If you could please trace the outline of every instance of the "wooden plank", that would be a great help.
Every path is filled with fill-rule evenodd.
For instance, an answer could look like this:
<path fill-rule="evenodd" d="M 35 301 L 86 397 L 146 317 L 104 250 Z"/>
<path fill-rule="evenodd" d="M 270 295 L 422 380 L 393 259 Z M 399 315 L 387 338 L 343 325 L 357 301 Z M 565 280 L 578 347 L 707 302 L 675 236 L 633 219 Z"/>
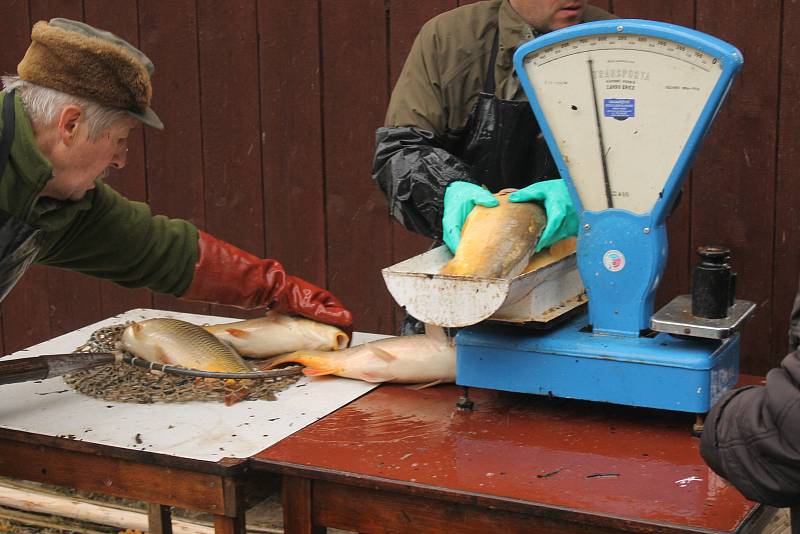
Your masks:
<path fill-rule="evenodd" d="M 29 13 L 27 1 L 13 0 L 0 6 L 0 72 L 14 74 L 19 60 L 23 57 L 29 43 L 30 30 Z M 26 316 L 27 304 L 21 296 L 24 292 L 20 290 L 8 297 L 0 309 L 0 354 L 5 354 L 13 352 L 12 343 L 17 344 L 19 340 L 10 339 L 11 343 L 6 342 L 6 334 L 25 325 L 25 318 L 18 319 L 18 314 Z M 22 287 L 31 286 L 30 274 L 26 279 L 20 281 Z"/>
<path fill-rule="evenodd" d="M 5 354 L 11 353 L 52 337 L 49 320 L 49 295 L 47 285 L 47 269 L 41 266 L 35 265 L 30 268 L 3 302 L 2 307 L 2 314 L 4 349 Z"/>
<path fill-rule="evenodd" d="M 321 534 L 327 531 L 324 527 L 315 526 L 313 521 L 312 498 L 312 480 L 288 476 L 283 478 L 282 500 L 283 504 L 284 531 L 293 534 Z"/>
<path fill-rule="evenodd" d="M 50 269 L 47 273 L 47 289 L 49 293 L 49 316 L 51 335 L 56 336 L 96 321 L 102 313 L 101 307 L 100 282 L 94 278 L 61 269 Z M 81 0 L 36 0 L 31 3 L 31 17 L 33 21 L 48 20 L 54 17 L 64 17 L 82 21 L 83 9 Z"/>
<path fill-rule="evenodd" d="M 667 222 L 668 232 L 669 253 L 666 266 L 656 296 L 655 311 L 678 295 L 690 292 L 692 266 L 696 261 L 696 254 L 690 248 L 690 229 L 692 198 L 691 176 L 684 182 L 682 198 Z M 694 27 L 695 0 L 676 0 L 669 2 L 658 0 L 614 0 L 614 13 L 621 18 L 635 18 L 667 22 L 687 27 Z"/>
<path fill-rule="evenodd" d="M 546 534 L 574 534 L 591 532 L 601 534 L 628 532 L 654 532 L 667 533 L 688 532 L 695 530 L 649 524 L 645 522 L 607 517 L 578 512 L 565 512 L 529 503 L 525 512 L 511 512 L 484 505 L 449 502 L 403 493 L 350 486 L 321 481 L 313 481 L 312 514 L 315 524 L 347 530 L 362 532 L 389 532 L 472 533 L 476 534 L 496 531 L 516 533 L 531 532 Z"/>
<path fill-rule="evenodd" d="M 17 73 L 17 65 L 24 55 L 30 41 L 30 19 L 28 3 L 26 0 L 10 0 L 3 3 L 0 7 L 0 71 L 3 75 Z"/>
<path fill-rule="evenodd" d="M 139 5 L 139 20 L 143 21 L 139 30 L 141 47 L 154 63 L 153 88 L 153 108 L 165 124 L 164 132 L 149 128 L 145 129 L 146 164 L 148 200 L 155 213 L 186 219 L 202 228 L 205 223 L 203 156 L 202 147 L 198 41 L 196 7 L 194 0 L 178 0 L 167 2 L 156 0 L 140 0 Z M 208 305 L 180 301 L 171 296 L 155 295 L 152 302 L 156 308 L 208 315 Z"/>
<path fill-rule="evenodd" d="M 587 4 L 598 7 L 607 11 L 613 11 L 612 7 L 613 1 L 611 0 L 590 0 Z"/>
<path fill-rule="evenodd" d="M 433 17 L 443 12 L 456 8 L 459 3 L 455 0 L 415 0 L 411 1 L 403 0 L 393 0 L 389 6 L 390 21 L 389 38 L 389 88 L 393 88 L 396 83 L 415 38 L 422 25 Z M 429 249 L 434 242 L 430 239 L 410 232 L 397 222 L 392 219 L 392 263 L 396 263 L 421 253 Z M 394 324 L 399 325 L 405 316 L 405 312 L 395 302 L 393 306 L 394 318 Z"/>
<path fill-rule="evenodd" d="M 235 517 L 235 518 L 223 516 L 215 515 L 213 519 L 215 534 L 245 534 L 247 533 L 245 521 L 244 517 Z"/>
<path fill-rule="evenodd" d="M 697 8 L 697 28 L 736 45 L 747 59 L 742 72 L 711 130 L 695 166 L 692 196 L 692 247 L 711 244 L 720 244 L 731 248 L 734 268 L 740 275 L 737 281 L 737 296 L 756 302 L 758 306 L 756 315 L 743 330 L 741 368 L 744 373 L 763 374 L 768 370 L 772 333 L 771 303 L 773 266 L 770 260 L 774 253 L 775 167 L 781 16 L 781 2 L 752 0 L 732 3 L 721 0 L 701 0 Z M 751 22 L 757 12 L 758 24 Z"/>
<path fill-rule="evenodd" d="M 18 442 L 30 447 L 53 448 L 90 456 L 101 456 L 111 459 L 117 459 L 137 464 L 143 464 L 157 466 L 166 469 L 175 469 L 207 474 L 227 478 L 237 478 L 243 476 L 247 468 L 245 460 L 240 458 L 224 458 L 217 462 L 189 458 L 134 449 L 129 449 L 70 439 L 14 430 L 0 427 L 0 441 Z"/>
<path fill-rule="evenodd" d="M 279 260 L 290 273 L 320 285 L 326 285 L 325 212 L 325 193 L 323 176 L 320 37 L 319 32 L 319 5 L 317 1 L 291 3 L 278 0 L 269 0 L 258 5 L 261 105 L 261 121 L 263 148 L 263 177 L 266 256 Z"/>
<path fill-rule="evenodd" d="M 796 2 L 784 2 L 783 7 L 783 29 L 781 53 L 781 75 L 779 117 L 775 219 L 774 268 L 772 286 L 772 345 L 769 359 L 763 362 L 764 367 L 776 366 L 787 352 L 786 334 L 794 295 L 797 288 L 800 269 L 800 231 L 800 192 L 797 187 L 797 170 L 800 166 L 800 147 L 796 141 L 796 132 L 800 130 L 800 103 L 796 97 L 800 92 L 800 19 L 800 5 Z"/>
<path fill-rule="evenodd" d="M 383 0 L 360 0 L 349 4 L 351 9 L 342 9 L 331 2 L 322 2 L 321 7 L 323 66 L 323 108 L 328 266 L 328 287 L 343 300 L 354 313 L 356 330 L 389 334 L 393 329 L 392 302 L 379 271 L 391 263 L 391 227 L 383 196 L 370 179 L 375 126 L 382 123 L 387 100 L 386 62 L 387 54 L 385 10 Z"/>
<path fill-rule="evenodd" d="M 74 488 L 83 491 L 95 491 L 115 496 L 202 511 L 214 514 L 222 514 L 226 507 L 223 488 L 223 480 L 219 476 L 153 465 L 142 464 L 95 454 L 88 454 L 56 448 L 13 441 L 0 440 L 0 472 L 4 476 Z"/>
<path fill-rule="evenodd" d="M 150 503 L 148 506 L 148 533 L 153 534 L 172 534 L 172 520 L 171 507 L 163 505 Z"/>
<path fill-rule="evenodd" d="M 134 46 L 139 47 L 137 6 L 135 1 L 116 2 L 114 9 L 108 9 L 108 4 L 102 0 L 84 0 L 84 15 L 87 23 L 111 32 L 126 40 Z M 127 198 L 139 201 L 146 201 L 147 187 L 145 172 L 144 139 L 144 126 L 138 126 L 131 134 L 128 141 L 129 150 L 126 165 L 123 169 L 113 171 L 106 182 Z M 118 314 L 131 309 L 152 307 L 152 297 L 150 291 L 144 288 L 135 290 L 123 288 L 107 281 L 102 281 L 100 285 L 101 309 L 99 316 L 92 319 L 94 321 Z"/>
<path fill-rule="evenodd" d="M 222 2 L 211 0 L 199 0 L 198 5 L 198 19 L 203 153 L 206 230 L 210 233 L 256 255 L 263 255 L 264 228 L 261 174 L 261 145 L 258 108 L 259 104 L 256 9 L 254 0 L 241 0 Z M 248 312 L 227 307 L 211 306 L 209 314 L 246 317 L 263 314 L 263 310 Z"/>
<path fill-rule="evenodd" d="M 51 337 L 50 318 L 50 299 L 48 291 L 48 274 L 46 269 L 34 265 L 26 273 L 14 289 L 3 302 L 3 320 L 4 350 L 10 353 L 37 342 L 42 341 Z M 8 36 L 19 35 L 20 40 L 17 45 L 9 47 L 16 57 L 10 60 L 12 65 L 8 72 L 16 72 L 16 65 L 22 57 L 30 42 L 30 27 L 33 21 L 38 20 L 39 12 L 32 9 L 29 17 L 24 14 L 29 11 L 14 3 L 15 10 L 14 17 L 1 17 L 2 33 L 6 34 L 6 25 L 16 26 L 16 29 L 9 29 Z"/>

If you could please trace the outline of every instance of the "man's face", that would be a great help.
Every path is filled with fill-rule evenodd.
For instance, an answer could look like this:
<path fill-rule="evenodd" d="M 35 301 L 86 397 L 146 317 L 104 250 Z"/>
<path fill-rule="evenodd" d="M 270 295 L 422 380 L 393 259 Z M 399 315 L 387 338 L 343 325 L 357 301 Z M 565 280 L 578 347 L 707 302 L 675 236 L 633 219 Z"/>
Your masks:
<path fill-rule="evenodd" d="M 78 200 L 84 197 L 87 192 L 95 187 L 94 183 L 95 179 L 105 177 L 111 168 L 121 169 L 125 166 L 127 153 L 127 142 L 131 130 L 138 125 L 138 121 L 130 116 L 120 119 L 95 139 L 89 139 L 88 130 L 85 120 L 80 120 L 75 127 L 74 139 L 67 145 L 63 145 L 51 158 L 53 169 L 53 175 L 44 188 L 41 195 L 61 200 Z"/>
<path fill-rule="evenodd" d="M 512 7 L 534 28 L 542 32 L 547 32 L 567 27 L 579 23 L 587 4 L 587 0 L 510 0 Z"/>

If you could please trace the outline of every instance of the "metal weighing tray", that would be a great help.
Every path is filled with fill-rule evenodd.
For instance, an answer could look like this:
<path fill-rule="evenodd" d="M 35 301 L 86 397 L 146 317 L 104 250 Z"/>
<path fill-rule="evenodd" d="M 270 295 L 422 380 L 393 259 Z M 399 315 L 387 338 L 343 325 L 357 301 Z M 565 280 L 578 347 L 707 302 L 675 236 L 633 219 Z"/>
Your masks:
<path fill-rule="evenodd" d="M 574 253 L 541 268 L 509 279 L 464 277 L 437 274 L 453 256 L 445 245 L 381 270 L 388 289 L 397 303 L 411 315 L 423 322 L 446 327 L 464 327 L 488 320 L 515 323 L 547 323 L 584 304 L 586 300 Z"/>

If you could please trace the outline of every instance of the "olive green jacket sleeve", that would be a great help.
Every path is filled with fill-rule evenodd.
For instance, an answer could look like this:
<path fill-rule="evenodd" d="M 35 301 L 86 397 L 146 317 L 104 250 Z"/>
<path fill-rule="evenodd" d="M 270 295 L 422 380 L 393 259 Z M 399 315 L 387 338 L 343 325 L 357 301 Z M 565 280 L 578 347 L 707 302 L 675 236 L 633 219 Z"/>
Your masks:
<path fill-rule="evenodd" d="M 81 211 L 62 231 L 45 233 L 42 251 L 37 261 L 42 264 L 59 267 L 110 280 L 125 287 L 147 287 L 154 291 L 164 293 L 183 294 L 191 282 L 197 257 L 198 230 L 187 221 L 152 214 L 148 205 L 126 199 L 107 185 L 100 183 L 90 194 L 91 208 Z"/>

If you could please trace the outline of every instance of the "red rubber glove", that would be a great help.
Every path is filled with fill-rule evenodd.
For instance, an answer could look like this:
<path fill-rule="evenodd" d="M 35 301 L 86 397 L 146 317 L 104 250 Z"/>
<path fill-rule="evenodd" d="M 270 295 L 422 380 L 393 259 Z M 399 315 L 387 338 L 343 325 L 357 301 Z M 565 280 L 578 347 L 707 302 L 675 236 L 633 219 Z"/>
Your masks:
<path fill-rule="evenodd" d="M 266 307 L 284 314 L 295 314 L 342 328 L 350 334 L 352 326 L 352 315 L 333 294 L 302 279 L 286 274 L 281 264 L 275 260 L 259 258 L 200 230 L 198 244 L 198 257 L 192 282 L 181 298 L 189 300 L 228 305 L 246 309 Z"/>

